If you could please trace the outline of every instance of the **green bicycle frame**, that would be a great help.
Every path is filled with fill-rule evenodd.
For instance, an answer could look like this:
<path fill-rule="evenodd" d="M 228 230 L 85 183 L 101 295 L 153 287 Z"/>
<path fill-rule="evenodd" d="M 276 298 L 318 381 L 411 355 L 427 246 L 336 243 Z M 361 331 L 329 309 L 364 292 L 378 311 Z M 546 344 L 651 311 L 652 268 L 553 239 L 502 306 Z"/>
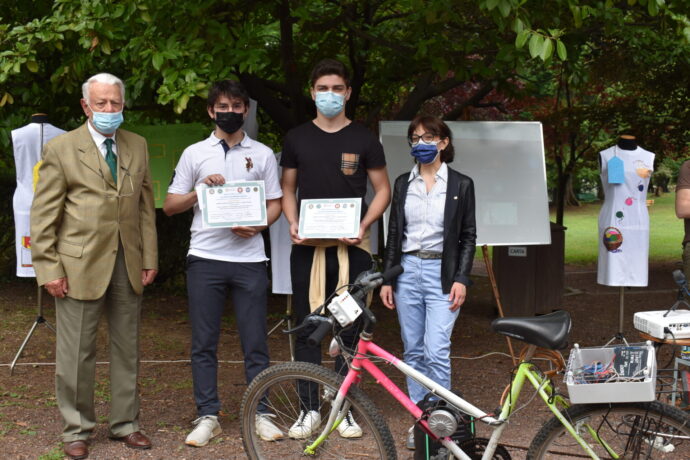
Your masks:
<path fill-rule="evenodd" d="M 567 409 L 570 405 L 565 398 L 560 395 L 555 393 L 553 386 L 550 380 L 545 378 L 535 366 L 530 362 L 523 361 L 519 365 L 516 374 L 511 383 L 510 393 L 503 405 L 499 419 L 503 420 L 507 419 L 514 410 L 523 386 L 526 380 L 530 382 L 549 409 L 563 425 L 570 434 L 587 453 L 593 459 L 600 459 L 583 438 L 579 435 L 577 431 L 563 415 L 559 406 Z M 586 429 L 613 458 L 620 458 L 605 441 L 598 436 L 595 429 L 586 424 Z"/>

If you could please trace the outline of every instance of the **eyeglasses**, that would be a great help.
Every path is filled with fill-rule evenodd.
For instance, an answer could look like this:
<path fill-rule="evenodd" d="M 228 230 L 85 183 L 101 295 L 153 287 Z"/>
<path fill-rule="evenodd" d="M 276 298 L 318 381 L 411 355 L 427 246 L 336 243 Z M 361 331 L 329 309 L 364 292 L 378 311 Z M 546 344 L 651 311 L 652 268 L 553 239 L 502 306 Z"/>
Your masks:
<path fill-rule="evenodd" d="M 106 197 L 110 197 L 123 198 L 128 197 L 134 194 L 133 182 L 129 170 L 123 166 L 119 166 L 124 172 L 125 183 L 123 181 L 121 188 L 113 193 L 112 188 L 108 185 L 103 172 L 99 166 L 99 171 L 102 179 L 103 187 L 103 192 Z"/>
<path fill-rule="evenodd" d="M 436 136 L 435 134 L 426 132 L 421 135 L 421 136 L 416 134 L 410 135 L 408 138 L 408 142 L 411 146 L 419 143 L 420 139 L 426 143 L 432 142 Z"/>

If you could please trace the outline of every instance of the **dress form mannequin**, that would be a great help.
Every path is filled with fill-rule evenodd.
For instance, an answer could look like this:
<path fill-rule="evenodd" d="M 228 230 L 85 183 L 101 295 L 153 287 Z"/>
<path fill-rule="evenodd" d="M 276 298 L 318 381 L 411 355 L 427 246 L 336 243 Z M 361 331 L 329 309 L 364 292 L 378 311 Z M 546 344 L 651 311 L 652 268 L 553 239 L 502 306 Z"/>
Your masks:
<path fill-rule="evenodd" d="M 646 203 L 646 196 L 653 168 L 654 154 L 638 146 L 634 135 L 626 134 L 620 136 L 616 144 L 600 153 L 601 179 L 605 197 L 598 219 L 598 241 L 599 249 L 597 282 L 602 285 L 620 286 L 620 306 L 621 324 L 619 324 L 619 335 L 622 336 L 623 295 L 623 286 L 648 286 L 649 218 Z M 613 170 L 618 167 L 618 174 Z"/>
<path fill-rule="evenodd" d="M 15 166 L 17 178 L 17 186 L 13 198 L 13 207 L 15 220 L 17 264 L 17 276 L 24 277 L 35 277 L 31 261 L 29 229 L 29 212 L 33 196 L 33 169 L 36 163 L 40 160 L 42 147 L 48 140 L 64 132 L 64 131 L 48 123 L 48 116 L 44 113 L 36 113 L 31 116 L 30 123 L 11 132 L 14 152 Z"/>
<path fill-rule="evenodd" d="M 65 131 L 50 124 L 46 113 L 38 113 L 31 115 L 30 123 L 11 132 L 17 179 L 17 187 L 13 196 L 13 204 L 15 227 L 17 266 L 17 277 L 35 277 L 31 256 L 31 246 L 29 217 L 30 209 L 33 198 L 33 168 L 40 159 L 43 146 L 46 142 Z M 10 365 L 11 374 L 17 362 L 37 326 L 43 324 L 54 332 L 54 327 L 43 318 L 42 288 L 38 285 L 37 292 L 37 303 L 38 313 L 33 324 Z"/>

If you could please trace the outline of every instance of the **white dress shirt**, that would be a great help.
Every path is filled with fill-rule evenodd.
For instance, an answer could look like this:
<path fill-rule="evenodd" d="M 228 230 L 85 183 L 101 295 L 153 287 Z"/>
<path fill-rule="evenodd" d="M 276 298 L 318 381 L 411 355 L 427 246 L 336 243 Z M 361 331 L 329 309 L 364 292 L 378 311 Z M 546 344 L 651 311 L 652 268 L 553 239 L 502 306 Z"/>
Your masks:
<path fill-rule="evenodd" d="M 92 125 L 90 121 L 87 121 L 87 126 L 90 133 L 95 143 L 103 157 L 105 159 L 107 152 L 105 141 L 107 139 L 113 139 L 112 149 L 113 153 L 117 155 L 117 151 L 116 132 L 111 137 L 107 137 L 97 131 Z"/>
<path fill-rule="evenodd" d="M 448 166 L 443 162 L 435 175 L 435 182 L 431 190 L 427 193 L 425 181 L 419 172 L 419 166 L 415 165 L 409 176 L 409 185 L 404 209 L 405 215 L 405 226 L 402 245 L 402 253 L 421 250 L 437 252 L 442 252 L 443 246 L 444 213 L 448 178 Z"/>

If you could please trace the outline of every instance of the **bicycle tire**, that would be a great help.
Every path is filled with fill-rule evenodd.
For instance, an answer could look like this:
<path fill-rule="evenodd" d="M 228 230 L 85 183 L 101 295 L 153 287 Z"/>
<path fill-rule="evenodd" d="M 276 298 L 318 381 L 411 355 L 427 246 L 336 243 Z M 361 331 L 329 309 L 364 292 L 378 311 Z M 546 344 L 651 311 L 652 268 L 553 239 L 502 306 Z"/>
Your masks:
<path fill-rule="evenodd" d="M 330 370 L 314 364 L 303 362 L 290 362 L 271 366 L 258 375 L 251 383 L 245 393 L 241 404 L 242 436 L 245 452 L 250 459 L 269 460 L 273 459 L 288 460 L 305 457 L 304 449 L 318 437 L 326 424 L 330 410 L 329 401 L 334 398 L 344 378 Z M 342 459 L 347 458 L 372 458 L 393 460 L 397 458 L 393 439 L 383 417 L 373 402 L 357 386 L 351 386 L 345 401 L 350 401 L 353 417 L 362 429 L 362 437 L 346 439 L 342 437 L 335 431 L 316 449 L 316 457 L 325 459 L 332 458 Z M 289 429 L 298 417 L 300 410 L 300 397 L 298 393 L 298 380 L 302 386 L 306 382 L 318 387 L 318 404 L 322 420 L 312 435 L 304 439 L 293 439 L 288 436 Z M 271 420 L 281 431 L 284 435 L 282 439 L 275 441 L 262 440 L 257 434 L 255 414 L 262 403 L 273 416 Z"/>
<path fill-rule="evenodd" d="M 613 458 L 588 430 L 585 423 L 595 430 L 598 436 L 606 442 L 621 459 L 642 459 L 687 460 L 690 452 L 690 418 L 680 410 L 657 401 L 647 402 L 580 405 L 575 405 L 562 412 L 565 417 L 599 457 L 603 459 Z M 531 442 L 526 458 L 530 460 L 543 460 L 573 458 L 590 458 L 555 416 L 546 422 Z"/>

